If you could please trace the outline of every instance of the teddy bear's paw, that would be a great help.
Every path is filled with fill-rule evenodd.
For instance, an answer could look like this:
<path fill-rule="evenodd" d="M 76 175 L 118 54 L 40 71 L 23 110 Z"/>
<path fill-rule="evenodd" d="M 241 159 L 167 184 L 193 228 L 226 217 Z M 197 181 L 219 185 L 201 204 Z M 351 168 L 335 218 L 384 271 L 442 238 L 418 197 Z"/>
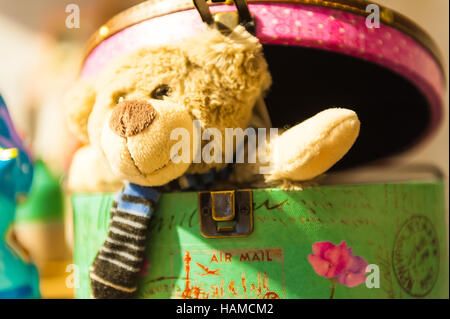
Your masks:
<path fill-rule="evenodd" d="M 323 111 L 286 131 L 275 140 L 271 146 L 271 161 L 272 171 L 266 177 L 267 182 L 279 180 L 302 181 L 310 180 L 323 173 L 330 168 L 346 154 L 354 143 L 359 133 L 360 123 L 356 113 L 351 110 L 340 108 L 334 108 Z"/>
<path fill-rule="evenodd" d="M 101 155 L 93 146 L 88 145 L 79 149 L 75 154 L 68 175 L 68 190 L 75 192 L 115 192 L 123 187 L 123 182 L 114 175 Z"/>

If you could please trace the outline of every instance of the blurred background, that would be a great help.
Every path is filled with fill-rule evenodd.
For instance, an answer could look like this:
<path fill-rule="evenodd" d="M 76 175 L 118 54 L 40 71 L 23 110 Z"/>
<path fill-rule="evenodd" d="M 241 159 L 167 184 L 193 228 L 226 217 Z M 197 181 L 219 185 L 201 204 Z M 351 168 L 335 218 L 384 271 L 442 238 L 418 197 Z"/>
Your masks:
<path fill-rule="evenodd" d="M 0 66 L 2 77 L 0 81 L 0 93 L 5 101 L 16 130 L 34 159 L 36 158 L 33 181 L 30 191 L 25 202 L 17 206 L 14 222 L 14 231 L 6 234 L 7 241 L 26 263 L 31 262 L 36 266 L 39 277 L 39 288 L 42 298 L 73 298 L 74 292 L 72 287 L 76 284 L 72 265 L 72 235 L 70 201 L 64 186 L 64 179 L 73 154 L 79 146 L 77 139 L 68 132 L 61 102 L 64 94 L 78 74 L 84 45 L 87 40 L 103 23 L 116 14 L 140 2 L 139 0 L 74 0 L 70 1 L 54 0 L 0 0 L 0 37 L 2 41 L 0 52 Z M 65 10 L 69 4 L 77 4 L 80 10 L 80 28 L 66 28 L 66 20 L 70 13 Z M 16 297 L 20 298 L 26 296 L 16 289 Z M 10 275 L 14 278 L 21 270 L 16 269 Z M 14 265 L 25 271 L 25 266 Z M 0 299 L 3 285 L 0 281 Z M 0 206 L 0 213 L 4 213 L 4 208 Z"/>
<path fill-rule="evenodd" d="M 445 173 L 447 184 L 447 200 L 448 198 L 449 155 L 449 94 L 448 87 L 449 65 L 449 1 L 445 0 L 430 0 L 426 1 L 416 0 L 379 0 L 374 1 L 395 10 L 405 15 L 420 25 L 435 41 L 438 45 L 444 58 L 444 64 L 447 81 L 447 88 L 445 98 L 445 103 L 444 116 L 440 128 L 433 138 L 420 148 L 411 151 L 401 155 L 398 160 L 407 163 L 428 163 L 433 164 L 441 169 Z"/>
<path fill-rule="evenodd" d="M 78 142 L 67 130 L 61 105 L 62 95 L 76 77 L 84 44 L 91 34 L 108 19 L 117 13 L 142 1 L 136 0 L 0 0 L 0 37 L 2 41 L 0 52 L 0 92 L 7 104 L 15 126 L 34 158 L 40 159 L 36 165 L 35 180 L 38 175 L 40 181 L 35 181 L 30 194 L 35 196 L 34 204 L 22 205 L 17 212 L 18 218 L 17 236 L 28 255 L 38 268 L 41 279 L 41 292 L 43 298 L 73 298 L 73 291 L 64 283 L 67 278 L 66 268 L 71 262 L 71 233 L 67 213 L 68 202 L 60 189 L 61 182 L 70 163 L 71 156 L 78 147 Z M 378 0 L 377 2 L 404 14 L 422 26 L 436 41 L 445 59 L 445 69 L 448 79 L 449 51 L 449 0 Z M 422 163 L 433 164 L 441 169 L 446 177 L 447 204 L 448 202 L 449 151 L 448 89 L 445 97 L 446 105 L 443 122 L 432 140 L 420 147 L 398 156 L 395 160 L 402 163 Z M 67 28 L 65 22 L 68 15 L 65 11 L 67 4 L 77 4 L 80 8 L 80 28 L 71 29 Z M 33 192 L 33 187 L 45 185 L 46 193 Z M 41 247 L 48 247 L 48 243 L 52 243 L 52 250 L 46 250 Z"/>

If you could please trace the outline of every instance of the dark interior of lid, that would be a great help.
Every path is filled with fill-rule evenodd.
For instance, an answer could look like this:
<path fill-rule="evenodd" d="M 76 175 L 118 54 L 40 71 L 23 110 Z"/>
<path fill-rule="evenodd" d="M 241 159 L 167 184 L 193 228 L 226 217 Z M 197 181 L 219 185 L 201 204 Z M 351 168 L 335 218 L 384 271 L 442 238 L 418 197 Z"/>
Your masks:
<path fill-rule="evenodd" d="M 329 107 L 344 107 L 354 110 L 358 115 L 361 122 L 360 136 L 348 154 L 333 169 L 347 168 L 374 161 L 404 150 L 412 146 L 428 127 L 431 115 L 425 98 L 412 83 L 394 72 L 373 63 L 345 55 L 317 49 L 287 46 L 264 45 L 264 50 L 273 79 L 273 85 L 266 99 L 266 103 L 271 117 L 273 126 L 281 128 L 294 125 Z"/>

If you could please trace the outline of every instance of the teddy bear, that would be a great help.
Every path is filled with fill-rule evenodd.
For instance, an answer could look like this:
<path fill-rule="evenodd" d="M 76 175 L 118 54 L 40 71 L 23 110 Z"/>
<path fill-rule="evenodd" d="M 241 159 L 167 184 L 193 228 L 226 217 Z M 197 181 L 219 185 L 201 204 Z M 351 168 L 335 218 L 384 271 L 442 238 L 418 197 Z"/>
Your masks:
<path fill-rule="evenodd" d="M 248 129 L 264 108 L 263 99 L 271 84 L 270 72 L 259 41 L 240 25 L 227 34 L 212 27 L 208 27 L 196 36 L 174 44 L 139 48 L 109 63 L 95 79 L 83 80 L 76 84 L 66 100 L 70 128 L 86 145 L 75 156 L 71 172 L 72 188 L 89 188 L 88 184 L 114 189 L 124 182 L 124 188 L 118 192 L 111 209 L 110 222 L 107 238 L 99 250 L 90 269 L 91 290 L 94 298 L 128 298 L 134 296 L 138 274 L 143 260 L 150 218 L 157 208 L 158 200 L 162 192 L 210 189 L 231 180 L 233 166 L 218 149 L 230 147 L 230 141 L 216 140 L 216 136 L 226 136 L 227 128 Z M 294 182 L 309 180 L 323 173 L 345 155 L 357 138 L 360 124 L 357 115 L 351 110 L 334 108 L 326 110 L 270 139 L 265 146 L 264 163 L 270 162 L 270 169 L 261 174 L 267 182 L 289 180 Z M 178 148 L 174 132 L 184 132 L 190 142 Z M 217 148 L 210 154 L 214 160 L 197 160 L 196 155 L 210 152 L 212 141 Z M 209 138 L 195 139 L 196 125 L 202 130 L 210 130 Z M 246 171 L 258 173 L 262 161 L 243 166 Z M 231 145 L 235 157 L 240 145 Z"/>

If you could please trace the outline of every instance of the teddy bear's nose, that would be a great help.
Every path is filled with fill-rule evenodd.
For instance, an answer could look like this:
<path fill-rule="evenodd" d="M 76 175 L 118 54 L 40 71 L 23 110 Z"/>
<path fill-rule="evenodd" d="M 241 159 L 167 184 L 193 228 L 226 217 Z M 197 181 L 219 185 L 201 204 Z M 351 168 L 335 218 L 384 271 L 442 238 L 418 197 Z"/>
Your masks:
<path fill-rule="evenodd" d="M 119 103 L 114 109 L 109 122 L 111 130 L 121 137 L 128 137 L 136 135 L 144 130 L 151 125 L 156 116 L 156 110 L 149 102 L 136 100 L 126 100 Z"/>

